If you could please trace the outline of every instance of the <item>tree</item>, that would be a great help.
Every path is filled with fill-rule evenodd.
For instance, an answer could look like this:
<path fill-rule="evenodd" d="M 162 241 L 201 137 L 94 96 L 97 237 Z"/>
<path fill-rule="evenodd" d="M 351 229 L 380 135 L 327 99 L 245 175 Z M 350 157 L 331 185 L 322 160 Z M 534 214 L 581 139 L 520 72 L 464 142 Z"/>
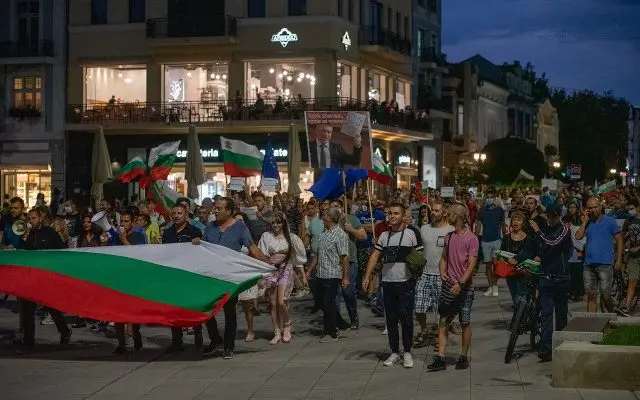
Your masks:
<path fill-rule="evenodd" d="M 544 148 L 544 154 L 547 159 L 553 158 L 553 157 L 557 156 L 558 152 L 557 148 L 554 146 L 550 144 L 547 144 Z"/>
<path fill-rule="evenodd" d="M 543 154 L 539 151 L 535 145 L 518 138 L 504 138 L 489 143 L 482 151 L 487 155 L 487 159 L 479 170 L 489 176 L 490 183 L 508 185 L 515 181 L 521 169 L 533 175 L 538 179 L 542 178 L 548 171 L 548 167 Z"/>

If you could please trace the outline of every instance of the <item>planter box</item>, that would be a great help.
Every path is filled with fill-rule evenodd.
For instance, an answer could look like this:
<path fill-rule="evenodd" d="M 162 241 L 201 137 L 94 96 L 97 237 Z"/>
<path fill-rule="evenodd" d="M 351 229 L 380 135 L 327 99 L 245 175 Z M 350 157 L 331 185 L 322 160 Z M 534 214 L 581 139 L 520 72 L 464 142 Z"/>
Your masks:
<path fill-rule="evenodd" d="M 640 369 L 637 365 L 640 361 L 640 346 L 612 346 L 595 344 L 584 342 L 564 342 L 553 351 L 552 385 L 557 388 L 573 388 L 610 389 L 636 391 L 640 390 Z"/>

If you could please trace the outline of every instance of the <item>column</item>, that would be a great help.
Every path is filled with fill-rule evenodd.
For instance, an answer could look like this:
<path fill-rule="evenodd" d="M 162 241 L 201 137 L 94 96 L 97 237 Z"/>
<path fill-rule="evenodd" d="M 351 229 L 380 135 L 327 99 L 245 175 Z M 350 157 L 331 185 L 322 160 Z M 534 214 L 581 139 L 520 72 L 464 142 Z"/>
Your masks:
<path fill-rule="evenodd" d="M 327 54 L 316 57 L 315 65 L 314 69 L 316 78 L 315 92 L 314 97 L 317 99 L 331 99 L 336 98 L 337 76 L 337 62 L 334 55 L 328 52 Z"/>
<path fill-rule="evenodd" d="M 67 104 L 84 104 L 84 94 L 85 80 L 86 78 L 83 67 L 76 65 L 69 65 L 67 68 L 67 83 L 68 87 L 67 98 Z"/>
<path fill-rule="evenodd" d="M 245 75 L 245 71 L 247 67 L 244 61 L 233 59 L 228 65 L 228 98 L 231 99 L 235 98 L 236 91 L 240 91 L 243 97 L 248 97 L 245 91 L 246 83 Z"/>
<path fill-rule="evenodd" d="M 358 68 L 359 72 L 358 77 L 358 100 L 364 102 L 368 101 L 368 72 L 366 68 Z"/>
<path fill-rule="evenodd" d="M 146 86 L 147 96 L 146 101 L 149 103 L 160 103 L 164 100 L 163 97 L 163 66 L 157 62 L 153 61 L 147 64 L 146 78 Z"/>

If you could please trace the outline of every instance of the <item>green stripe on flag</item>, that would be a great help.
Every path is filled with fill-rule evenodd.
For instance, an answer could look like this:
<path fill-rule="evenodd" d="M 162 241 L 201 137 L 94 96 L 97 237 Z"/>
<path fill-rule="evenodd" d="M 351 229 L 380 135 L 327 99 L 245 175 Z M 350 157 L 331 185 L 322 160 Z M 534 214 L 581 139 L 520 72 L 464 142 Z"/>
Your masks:
<path fill-rule="evenodd" d="M 246 155 L 232 152 L 227 150 L 222 150 L 223 163 L 230 163 L 236 165 L 239 169 L 254 170 L 262 171 L 262 160 Z"/>

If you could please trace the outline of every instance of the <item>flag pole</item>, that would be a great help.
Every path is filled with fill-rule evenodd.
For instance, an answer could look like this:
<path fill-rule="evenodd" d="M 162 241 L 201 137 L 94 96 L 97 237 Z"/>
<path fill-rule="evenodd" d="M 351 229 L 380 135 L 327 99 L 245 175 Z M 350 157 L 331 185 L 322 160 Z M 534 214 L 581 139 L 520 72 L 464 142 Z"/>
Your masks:
<path fill-rule="evenodd" d="M 347 203 L 348 195 L 346 189 L 346 175 L 344 170 L 345 169 L 341 170 L 342 179 L 344 196 L 344 201 L 345 221 L 349 213 L 348 212 Z"/>
<path fill-rule="evenodd" d="M 371 182 L 368 178 L 366 181 L 367 190 L 367 194 L 369 206 L 370 219 L 371 223 L 373 244 L 375 245 L 376 241 L 375 228 L 375 224 L 374 220 L 372 203 L 371 196 Z"/>

